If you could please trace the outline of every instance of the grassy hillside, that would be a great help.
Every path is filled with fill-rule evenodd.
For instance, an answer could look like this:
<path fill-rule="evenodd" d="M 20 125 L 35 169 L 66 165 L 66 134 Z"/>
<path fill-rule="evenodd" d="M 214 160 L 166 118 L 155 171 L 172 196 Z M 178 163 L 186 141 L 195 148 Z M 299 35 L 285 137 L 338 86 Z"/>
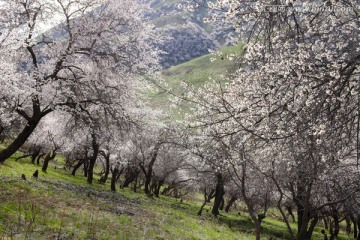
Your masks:
<path fill-rule="evenodd" d="M 227 81 L 232 78 L 234 73 L 239 67 L 239 63 L 237 58 L 232 55 L 239 55 L 243 50 L 243 45 L 237 45 L 239 46 L 224 47 L 219 52 L 212 54 L 208 54 L 179 65 L 166 69 L 162 73 L 164 82 L 166 82 L 171 89 L 177 94 L 181 94 L 184 90 L 181 86 L 181 82 L 186 82 L 197 87 L 201 87 L 206 83 L 213 80 L 222 82 Z M 181 118 L 183 113 L 179 113 L 175 110 L 169 110 L 169 96 L 162 91 L 160 91 L 153 94 L 149 94 L 152 104 L 165 110 L 166 111 L 172 111 L 172 114 L 177 118 Z"/>
<path fill-rule="evenodd" d="M 128 189 L 120 190 L 116 193 L 111 192 L 108 184 L 102 185 L 96 182 L 91 186 L 86 184 L 86 179 L 82 176 L 73 177 L 61 167 L 61 159 L 52 162 L 47 173 L 40 172 L 39 179 L 33 179 L 31 175 L 39 166 L 29 164 L 30 160 L 26 158 L 15 162 L 17 155 L 0 165 L 0 239 L 139 239 L 197 239 L 201 240 L 228 239 L 250 240 L 254 238 L 252 225 L 248 216 L 239 205 L 237 210 L 230 214 L 222 213 L 219 219 L 212 217 L 209 210 L 211 206 L 206 206 L 202 217 L 196 216 L 202 202 L 195 197 L 190 196 L 182 200 L 163 196 L 159 199 L 148 198 L 142 191 L 135 193 Z M 287 237 L 285 225 L 279 219 L 278 214 L 274 211 L 265 220 L 263 226 L 264 239 L 283 239 Z M 322 239 L 318 228 L 313 239 Z M 26 174 L 26 181 L 20 179 L 20 174 Z M 348 239 L 344 234 L 341 239 Z"/>
<path fill-rule="evenodd" d="M 222 80 L 223 76 L 228 77 L 240 66 L 236 58 L 231 59 L 231 54 L 238 55 L 242 52 L 243 47 L 244 46 L 240 45 L 238 46 L 225 47 L 217 53 L 213 54 L 208 54 L 185 63 L 170 68 L 163 71 L 164 79 L 169 83 L 171 87 L 177 88 L 180 84 L 181 80 L 187 82 L 196 86 L 201 86 L 205 83 L 211 78 L 217 80 Z"/>

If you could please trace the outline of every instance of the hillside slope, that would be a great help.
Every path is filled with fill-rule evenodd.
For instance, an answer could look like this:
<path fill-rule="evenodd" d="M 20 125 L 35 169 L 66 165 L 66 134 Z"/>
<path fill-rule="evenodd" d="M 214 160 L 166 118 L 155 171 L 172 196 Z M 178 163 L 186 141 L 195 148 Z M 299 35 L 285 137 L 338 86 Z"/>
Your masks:
<path fill-rule="evenodd" d="M 185 240 L 189 239 L 210 240 L 251 240 L 255 239 L 253 226 L 242 204 L 237 204 L 231 213 L 221 212 L 219 218 L 215 218 L 210 214 L 211 202 L 204 209 L 203 216 L 198 216 L 197 212 L 202 204 L 202 196 L 193 192 L 180 199 L 164 196 L 157 198 L 147 198 L 143 191 L 134 192 L 130 189 L 122 189 L 115 193 L 110 191 L 109 184 L 99 184 L 97 180 L 91 185 L 86 184 L 86 178 L 80 175 L 75 177 L 63 168 L 63 159 L 59 157 L 51 163 L 46 173 L 40 172 L 38 180 L 31 177 L 33 172 L 41 167 L 31 164 L 29 159 L 15 160 L 22 154 L 18 153 L 0 166 L 0 239 L 24 239 L 28 240 L 33 239 L 39 240 L 46 239 L 100 239 L 112 239 L 116 240 L 135 239 L 167 239 Z M 263 238 L 277 240 L 288 238 L 285 224 L 279 221 L 280 215 L 275 211 L 270 211 L 262 226 Z M 317 228 L 313 239 L 318 240 L 323 239 L 319 228 Z M 340 240 L 349 238 L 341 231 Z M 25 174 L 27 181 L 20 178 L 21 174 Z M 94 177 L 99 180 L 99 174 Z M 294 222 L 291 227 L 296 227 Z M 0 143 L 0 148 L 4 147 Z"/>
<path fill-rule="evenodd" d="M 243 45 L 236 46 L 224 47 L 217 52 L 205 55 L 162 71 L 163 80 L 174 93 L 181 94 L 184 90 L 181 83 L 185 82 L 199 88 L 210 81 L 218 81 L 222 82 L 227 81 L 233 77 L 235 72 L 240 66 L 237 55 L 238 57 L 243 50 Z M 180 119 L 182 114 L 179 115 L 176 110 L 169 110 L 169 97 L 172 97 L 161 90 L 149 95 L 152 105 L 162 108 L 166 112 L 170 111 Z"/>

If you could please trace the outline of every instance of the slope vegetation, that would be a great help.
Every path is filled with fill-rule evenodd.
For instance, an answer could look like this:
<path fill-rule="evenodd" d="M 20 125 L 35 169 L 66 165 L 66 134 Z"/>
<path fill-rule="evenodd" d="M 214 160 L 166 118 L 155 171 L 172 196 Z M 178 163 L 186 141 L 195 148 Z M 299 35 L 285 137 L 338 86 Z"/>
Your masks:
<path fill-rule="evenodd" d="M 146 197 L 143 191 L 134 192 L 130 189 L 122 189 L 115 193 L 110 191 L 110 184 L 100 184 L 96 181 L 93 185 L 87 185 L 85 177 L 81 176 L 71 176 L 69 172 L 63 169 L 63 158 L 58 158 L 52 162 L 46 173 L 40 172 L 38 180 L 32 177 L 33 172 L 41 167 L 31 164 L 29 159 L 15 160 L 22 154 L 17 154 L 0 166 L 0 239 L 58 239 L 102 239 L 116 239 L 120 240 L 131 239 L 186 239 L 213 240 L 219 239 L 228 240 L 250 240 L 255 239 L 253 226 L 242 204 L 237 204 L 231 213 L 222 212 L 218 218 L 214 218 L 210 213 L 211 203 L 206 206 L 202 217 L 196 214 L 201 204 L 201 195 L 194 193 L 180 199 L 163 196 L 157 199 Z M 272 209 L 264 221 L 262 228 L 264 239 L 284 239 L 288 237 L 285 225 L 279 220 L 281 215 Z M 313 240 L 322 240 L 319 227 L 313 235 Z M 339 239 L 349 239 L 342 231 Z M 26 180 L 19 178 L 22 174 L 26 175 Z M 294 230 L 296 226 L 294 222 L 292 226 Z M 100 179 L 99 174 L 95 178 Z"/>

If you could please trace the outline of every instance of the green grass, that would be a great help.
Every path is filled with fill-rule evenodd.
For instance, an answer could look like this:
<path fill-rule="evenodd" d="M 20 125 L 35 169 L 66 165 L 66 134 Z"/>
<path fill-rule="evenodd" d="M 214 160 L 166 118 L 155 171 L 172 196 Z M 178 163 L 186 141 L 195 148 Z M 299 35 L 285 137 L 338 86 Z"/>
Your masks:
<path fill-rule="evenodd" d="M 86 179 L 81 175 L 74 177 L 57 166 L 56 162 L 52 162 L 47 173 L 39 172 L 39 180 L 31 178 L 33 172 L 41 167 L 29 163 L 29 159 L 14 160 L 21 154 L 17 154 L 0 166 L 0 239 L 50 239 L 58 237 L 65 239 L 199 239 L 253 239 L 249 235 L 233 231 L 225 225 L 218 224 L 212 217 L 199 223 L 199 218 L 196 214 L 198 205 L 190 203 L 180 204 L 178 199 L 163 197 L 159 199 L 153 199 L 146 197 L 142 191 L 135 193 L 128 189 L 124 189 L 117 193 L 110 193 L 108 184 L 102 185 L 95 182 L 92 186 L 86 185 Z M 20 180 L 21 173 L 26 175 L 27 181 Z M 120 214 L 116 209 L 121 209 Z"/>
<path fill-rule="evenodd" d="M 198 87 L 209 81 L 209 79 L 219 80 L 223 80 L 224 77 L 228 77 L 235 72 L 238 67 L 238 62 L 235 56 L 232 61 L 228 58 L 233 54 L 238 56 L 243 50 L 243 45 L 236 46 L 226 47 L 214 54 L 208 54 L 190 61 L 170 68 L 162 72 L 167 83 L 172 87 L 177 88 L 182 80 L 188 83 Z M 213 61 L 210 59 L 214 59 Z"/>
<path fill-rule="evenodd" d="M 163 80 L 176 95 L 180 95 L 186 91 L 180 83 L 185 82 L 197 88 L 200 87 L 209 82 L 214 81 L 223 83 L 228 81 L 233 77 L 235 72 L 239 65 L 238 57 L 233 56 L 239 56 L 243 50 L 243 45 L 239 45 L 237 46 L 225 47 L 216 53 L 212 54 L 208 54 L 179 65 L 167 69 L 162 72 Z M 188 112 L 188 106 L 182 106 L 182 109 L 171 109 L 168 103 L 170 95 L 161 90 L 153 93 L 146 93 L 146 95 L 150 100 L 151 104 L 155 107 L 161 108 L 166 112 L 171 112 L 171 115 L 176 119 L 181 120 L 183 117 L 185 112 Z M 231 61 L 230 57 L 234 58 Z"/>
<path fill-rule="evenodd" d="M 147 198 L 142 190 L 136 193 L 128 189 L 118 190 L 117 194 L 110 191 L 109 183 L 103 185 L 98 183 L 99 176 L 95 175 L 95 180 L 93 185 L 86 184 L 86 178 L 80 174 L 75 177 L 60 167 L 63 161 L 61 157 L 55 161 L 51 162 L 47 173 L 39 172 L 39 179 L 35 180 L 31 177 L 33 172 L 42 167 L 30 164 L 28 159 L 14 160 L 22 154 L 17 154 L 0 166 L 0 239 L 141 239 L 197 239 L 201 240 L 228 239 L 251 240 L 255 239 L 253 225 L 247 213 L 242 210 L 243 206 L 237 207 L 236 211 L 228 214 L 223 212 L 217 220 L 211 214 L 211 204 L 205 207 L 201 218 L 197 214 L 202 200 L 199 194 L 189 197 L 182 202 L 178 199 L 164 196 L 158 199 Z M 284 223 L 280 221 L 278 213 L 274 209 L 264 221 L 262 227 L 263 239 L 268 239 L 270 235 L 274 239 L 284 239 L 288 237 L 287 230 Z M 320 228 L 316 228 L 313 239 L 318 240 L 323 239 L 320 233 Z M 20 179 L 20 174 L 25 174 L 27 178 L 26 182 Z M 339 239 L 349 239 L 342 231 Z M 293 228 L 296 228 L 295 224 L 291 224 Z"/>

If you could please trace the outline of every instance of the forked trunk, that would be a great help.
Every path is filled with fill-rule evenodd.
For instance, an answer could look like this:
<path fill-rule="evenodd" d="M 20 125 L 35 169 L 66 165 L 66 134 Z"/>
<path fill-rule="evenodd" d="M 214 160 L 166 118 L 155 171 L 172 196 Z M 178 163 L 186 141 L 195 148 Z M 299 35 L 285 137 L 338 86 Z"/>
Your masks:
<path fill-rule="evenodd" d="M 46 172 L 50 161 L 54 159 L 56 156 L 56 152 L 54 151 L 50 152 L 46 155 L 46 156 L 43 163 L 42 170 L 44 172 Z"/>
<path fill-rule="evenodd" d="M 148 196 L 151 192 L 150 189 L 151 179 L 152 181 L 153 165 L 154 165 L 157 158 L 158 152 L 160 148 L 161 144 L 159 143 L 157 143 L 154 148 L 152 154 L 150 161 L 148 165 L 148 168 L 146 172 L 145 170 L 145 192 Z"/>

